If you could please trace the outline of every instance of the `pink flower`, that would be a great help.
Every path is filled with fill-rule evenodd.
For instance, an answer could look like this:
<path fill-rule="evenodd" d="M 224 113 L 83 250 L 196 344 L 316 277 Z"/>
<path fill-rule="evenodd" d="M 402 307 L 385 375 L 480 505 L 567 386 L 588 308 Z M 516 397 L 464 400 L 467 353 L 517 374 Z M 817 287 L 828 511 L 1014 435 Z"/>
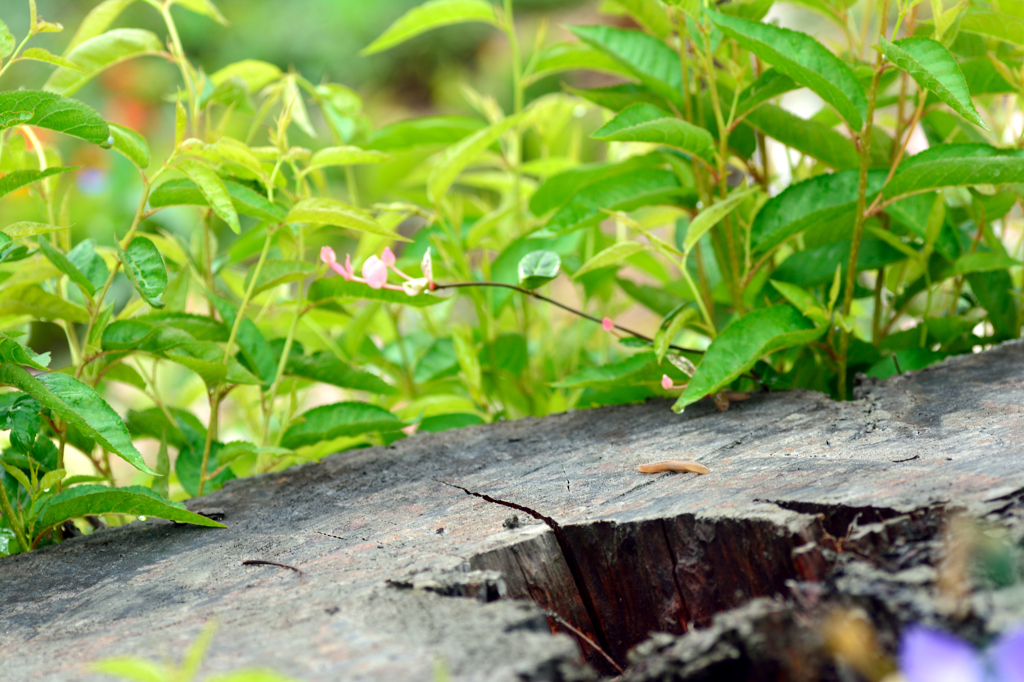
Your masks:
<path fill-rule="evenodd" d="M 349 256 L 346 256 L 346 264 L 344 267 L 337 263 L 336 255 L 332 248 L 326 246 L 321 248 L 321 260 L 337 273 L 347 280 L 352 279 L 352 270 Z"/>
<path fill-rule="evenodd" d="M 362 267 L 362 276 L 366 283 L 373 289 L 381 289 L 387 284 L 387 265 L 379 258 L 375 256 L 370 256 L 364 263 Z"/>
<path fill-rule="evenodd" d="M 346 280 L 364 283 L 374 289 L 386 289 L 405 292 L 408 296 L 416 296 L 426 290 L 433 290 L 432 274 L 430 272 L 429 249 L 424 259 L 424 270 L 426 277 L 415 279 L 395 267 L 396 257 L 390 248 L 385 248 L 381 257 L 371 256 L 364 262 L 361 269 L 362 277 L 356 276 L 351 263 L 351 257 L 346 255 L 344 267 L 338 263 L 336 254 L 331 247 L 324 246 L 321 250 L 321 260 Z M 401 286 L 387 283 L 389 268 L 406 280 Z"/>
<path fill-rule="evenodd" d="M 328 246 L 324 246 L 321 250 L 320 255 L 322 262 L 330 266 L 337 262 L 336 255 L 333 249 Z"/>
<path fill-rule="evenodd" d="M 608 317 L 604 317 L 602 321 L 602 329 L 607 332 L 611 332 L 615 329 L 615 325 L 612 319 Z"/>
<path fill-rule="evenodd" d="M 667 375 L 663 374 L 661 381 L 661 385 L 663 389 L 667 391 L 672 390 L 685 390 L 688 384 L 675 385 L 672 379 Z"/>

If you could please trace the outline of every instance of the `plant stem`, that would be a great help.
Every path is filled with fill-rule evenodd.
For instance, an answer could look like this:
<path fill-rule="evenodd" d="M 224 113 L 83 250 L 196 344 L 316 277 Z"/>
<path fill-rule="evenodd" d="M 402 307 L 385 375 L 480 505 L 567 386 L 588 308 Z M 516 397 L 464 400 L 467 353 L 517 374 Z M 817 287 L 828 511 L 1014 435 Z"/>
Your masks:
<path fill-rule="evenodd" d="M 358 189 L 354 170 L 351 165 L 345 165 L 345 173 L 346 183 L 348 191 L 349 201 L 352 206 L 359 206 L 360 203 Z"/>
<path fill-rule="evenodd" d="M 512 62 L 513 88 L 513 114 L 519 114 L 524 106 L 525 94 L 523 84 L 523 76 L 520 49 L 514 19 L 512 0 L 504 0 L 505 29 L 508 38 Z M 522 157 L 522 138 L 516 127 L 511 133 L 512 143 L 509 154 L 514 173 L 514 193 L 516 224 L 517 231 L 521 232 L 523 223 L 522 200 L 522 175 L 521 171 Z"/>
<path fill-rule="evenodd" d="M 308 289 L 304 290 L 302 280 L 298 284 L 298 296 L 294 313 L 285 341 L 275 374 L 274 380 L 264 399 L 266 405 L 260 439 L 261 445 L 266 445 L 267 437 L 275 399 L 285 372 L 300 318 L 305 310 Z M 297 260 L 301 261 L 304 253 L 304 230 L 300 226 L 297 237 Z M 283 430 L 279 436 L 283 434 Z"/>
<path fill-rule="evenodd" d="M 96 303 L 90 314 L 84 338 L 87 345 L 99 314 L 102 312 L 104 299 L 118 272 L 121 265 L 120 260 L 116 259 L 102 288 L 95 299 Z M 148 180 L 143 172 L 143 188 L 139 204 L 129 230 L 121 242 L 123 247 L 130 243 L 141 222 L 148 199 L 152 181 Z M 76 366 L 75 378 L 80 379 L 87 362 L 83 361 Z M 154 181 L 159 175 L 161 171 L 154 175 Z"/>
<path fill-rule="evenodd" d="M 231 354 L 231 350 L 236 338 L 247 307 L 252 297 L 272 242 L 274 232 L 268 227 L 264 244 L 258 261 L 252 272 L 250 282 L 243 296 L 230 331 L 229 338 L 225 346 L 223 365 L 227 365 Z"/>
<path fill-rule="evenodd" d="M 705 73 L 719 136 L 719 150 L 717 157 L 718 193 L 723 200 L 728 194 L 728 164 L 728 143 L 729 127 L 724 117 L 717 87 L 716 69 L 713 59 L 713 54 L 707 30 L 701 27 L 705 46 Z M 728 259 L 728 273 L 727 280 L 734 310 L 738 316 L 742 316 L 744 309 L 743 293 L 739 286 L 740 269 L 731 217 L 727 215 L 714 230 L 724 232 Z M 734 97 L 733 110 L 735 110 L 736 101 Z"/>
<path fill-rule="evenodd" d="M 569 312 L 597 323 L 601 324 L 602 320 L 598 318 L 525 288 L 510 284 L 499 282 L 461 282 L 446 284 L 436 284 L 434 289 L 438 290 L 473 287 L 492 287 L 509 289 L 545 302 Z M 621 331 L 649 342 L 653 342 L 652 338 L 640 333 L 616 324 L 615 328 Z M 669 348 L 684 352 L 703 354 L 702 351 L 670 345 Z"/>
<path fill-rule="evenodd" d="M 217 387 L 210 393 L 210 400 L 211 410 L 202 459 L 198 484 L 197 496 L 202 496 L 209 462 L 209 458 L 212 448 L 212 444 L 216 436 L 217 427 L 219 422 L 219 415 L 220 403 L 223 396 L 219 387 Z"/>
<path fill-rule="evenodd" d="M 860 163 L 856 215 L 851 245 L 850 257 L 846 278 L 842 310 L 844 321 L 841 325 L 839 357 L 838 390 L 838 400 L 845 400 L 847 389 L 847 369 L 850 332 L 846 331 L 845 320 L 851 313 L 856 278 L 860 244 L 866 220 L 866 202 L 868 171 L 870 166 L 871 137 L 874 117 L 881 77 L 884 69 L 883 56 L 880 51 L 876 58 L 874 72 L 868 98 L 867 114 L 860 137 Z M 879 16 L 879 34 L 884 35 L 887 23 L 889 0 L 883 0 L 882 11 Z"/>
<path fill-rule="evenodd" d="M 30 547 L 21 522 L 20 518 L 16 516 L 8 498 L 5 486 L 0 483 L 0 509 L 8 520 L 11 527 L 14 530 L 16 538 L 24 553 L 29 551 Z"/>
<path fill-rule="evenodd" d="M 167 0 L 161 8 L 161 12 L 168 30 L 175 52 L 175 60 L 178 64 L 181 71 L 189 103 L 189 108 L 192 130 L 194 136 L 198 128 L 198 112 L 195 91 L 188 62 L 174 21 L 170 13 L 171 1 Z"/>

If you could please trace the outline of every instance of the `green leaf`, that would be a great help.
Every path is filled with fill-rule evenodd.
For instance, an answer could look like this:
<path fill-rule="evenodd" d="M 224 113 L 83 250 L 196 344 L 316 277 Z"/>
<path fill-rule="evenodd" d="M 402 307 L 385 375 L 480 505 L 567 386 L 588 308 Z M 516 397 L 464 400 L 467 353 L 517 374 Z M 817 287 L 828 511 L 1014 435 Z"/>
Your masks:
<path fill-rule="evenodd" d="M 526 289 L 533 290 L 552 280 L 558 276 L 561 265 L 561 259 L 557 253 L 545 250 L 539 250 L 527 254 L 520 261 L 518 267 L 519 284 Z"/>
<path fill-rule="evenodd" d="M 317 302 L 332 299 L 359 299 L 395 303 L 416 307 L 424 307 L 434 305 L 442 302 L 446 299 L 427 294 L 422 294 L 415 296 L 409 296 L 402 291 L 397 291 L 389 289 L 373 289 L 364 283 L 352 281 L 347 281 L 341 277 L 319 278 L 311 284 L 308 294 L 310 302 Z"/>
<path fill-rule="evenodd" d="M 119 259 L 125 267 L 125 273 L 143 299 L 153 308 L 162 308 L 165 304 L 160 299 L 168 284 L 167 269 L 162 256 L 154 243 L 145 237 L 137 235 L 129 244 L 126 250 L 117 243 L 117 251 Z"/>
<path fill-rule="evenodd" d="M 50 167 L 43 171 L 33 170 L 20 170 L 9 173 L 0 178 L 0 198 L 21 188 L 49 177 L 78 169 L 78 167 Z"/>
<path fill-rule="evenodd" d="M 1000 339 L 1019 339 L 1021 332 L 1020 305 L 1014 295 L 1014 282 L 1007 270 L 968 273 L 966 279 L 978 301 L 987 313 L 996 335 Z"/>
<path fill-rule="evenodd" d="M 6 334 L 0 334 L 0 362 L 17 364 L 32 367 L 36 369 L 46 369 L 50 361 L 50 353 L 36 354 L 32 351 L 11 338 Z"/>
<path fill-rule="evenodd" d="M 169 674 L 165 666 L 153 661 L 141 658 L 131 657 L 115 657 L 101 660 L 91 664 L 90 669 L 94 672 L 124 679 L 130 682 L 167 682 Z"/>
<path fill-rule="evenodd" d="M 624 241 L 612 245 L 598 253 L 585 263 L 572 275 L 573 279 L 577 279 L 588 272 L 613 265 L 621 265 L 627 258 L 645 250 L 644 244 L 633 241 Z"/>
<path fill-rule="evenodd" d="M 223 181 L 224 185 L 235 209 L 239 213 L 272 223 L 280 223 L 285 221 L 286 213 L 280 205 L 271 202 L 261 194 L 243 185 L 230 181 Z M 152 192 L 149 199 L 150 207 L 157 208 L 178 205 L 210 206 L 210 202 L 195 183 L 190 180 L 181 179 L 165 182 Z"/>
<path fill-rule="evenodd" d="M 84 308 L 63 299 L 44 290 L 39 285 L 31 285 L 10 290 L 3 291 L 0 295 L 0 316 L 26 315 L 48 320 L 62 320 L 84 324 L 88 324 L 89 318 L 88 311 Z"/>
<path fill-rule="evenodd" d="M 838 221 L 854 213 L 857 201 L 858 173 L 855 169 L 818 176 L 805 181 L 793 184 L 767 202 L 756 216 L 751 228 L 751 241 L 755 251 L 765 253 L 812 225 Z M 883 171 L 875 171 L 868 174 L 867 199 L 870 203 L 880 190 L 887 174 Z"/>
<path fill-rule="evenodd" d="M 690 222 L 686 234 L 683 250 L 688 254 L 704 235 L 735 209 L 742 201 L 755 192 L 757 188 L 751 188 L 744 191 L 736 192 L 704 209 Z"/>
<path fill-rule="evenodd" d="M 644 86 L 630 83 L 625 83 L 618 85 L 600 88 L 579 89 L 564 85 L 566 90 L 604 108 L 617 112 L 639 103 L 651 104 L 660 107 L 668 107 L 666 99 L 658 95 Z"/>
<path fill-rule="evenodd" d="M 210 168 L 204 164 L 191 159 L 184 159 L 177 162 L 176 168 L 189 177 L 197 186 L 217 216 L 227 223 L 235 234 L 240 234 L 241 230 L 237 212 L 223 180 Z"/>
<path fill-rule="evenodd" d="M 210 18 L 224 26 L 228 25 L 227 21 L 216 6 L 209 0 L 174 0 L 173 4 L 178 5 L 198 14 Z"/>
<path fill-rule="evenodd" d="M 673 26 L 665 7 L 659 0 L 613 0 L 625 10 L 639 23 L 659 38 L 664 39 L 672 32 Z"/>
<path fill-rule="evenodd" d="M 810 286 L 831 281 L 834 276 L 837 266 L 842 266 L 843 272 L 847 270 L 850 260 L 851 240 L 842 240 L 795 253 L 780 264 L 771 277 L 776 280 L 803 286 Z M 858 252 L 857 271 L 872 270 L 902 260 L 908 256 L 887 243 L 877 239 L 863 239 Z"/>
<path fill-rule="evenodd" d="M 150 165 L 150 155 L 148 144 L 143 136 L 129 128 L 112 123 L 108 123 L 113 140 L 113 149 L 123 155 L 139 168 L 144 170 Z"/>
<path fill-rule="evenodd" d="M 399 392 L 377 376 L 368 372 L 354 369 L 340 360 L 332 354 L 320 352 L 310 356 L 295 354 L 290 356 L 285 370 L 286 374 L 344 388 L 360 390 L 379 395 L 395 395 Z"/>
<path fill-rule="evenodd" d="M 790 283 L 770 279 L 769 281 L 772 285 L 785 299 L 799 310 L 803 315 L 811 317 L 820 324 L 827 324 L 827 320 L 820 314 L 815 317 L 814 312 L 818 311 L 825 312 L 821 305 L 813 295 L 800 287 Z"/>
<path fill-rule="evenodd" d="M 508 131 L 523 120 L 525 112 L 506 118 L 470 135 L 451 147 L 442 154 L 440 159 L 431 171 L 427 180 L 427 194 L 431 202 L 439 202 L 464 168 L 497 141 Z"/>
<path fill-rule="evenodd" d="M 595 139 L 605 141 L 650 142 L 674 147 L 696 155 L 706 160 L 712 159 L 713 155 L 714 138 L 708 131 L 666 114 L 662 109 L 648 104 L 637 104 L 626 109 L 600 129 L 590 136 Z"/>
<path fill-rule="evenodd" d="M 879 38 L 883 53 L 888 59 L 912 76 L 921 88 L 934 92 L 939 98 L 967 120 L 984 129 L 988 129 L 973 105 L 967 83 L 955 59 L 941 43 L 926 37 L 908 37 L 891 43 L 883 37 Z"/>
<path fill-rule="evenodd" d="M 749 86 L 741 93 L 737 108 L 737 116 L 741 115 L 774 98 L 800 87 L 790 78 L 776 69 L 772 68 L 766 70 Z"/>
<path fill-rule="evenodd" d="M 692 318 L 697 315 L 696 309 L 688 304 L 681 304 L 671 311 L 664 317 L 660 326 L 654 337 L 653 345 L 659 365 L 663 361 L 673 340 Z"/>
<path fill-rule="evenodd" d="M 853 169 L 859 167 L 859 158 L 856 148 L 851 140 L 831 127 L 811 119 L 804 119 L 776 105 L 765 103 L 747 114 L 746 120 L 750 125 L 785 145 L 820 161 L 837 170 Z"/>
<path fill-rule="evenodd" d="M 406 425 L 390 412 L 378 406 L 356 402 L 341 402 L 312 409 L 299 416 L 285 432 L 282 438 L 281 446 L 292 449 L 345 436 L 351 437 L 371 432 L 392 432 L 402 428 Z"/>
<path fill-rule="evenodd" d="M 708 11 L 708 16 L 727 35 L 800 85 L 808 87 L 834 108 L 854 130 L 860 130 L 867 115 L 867 101 L 863 90 L 852 69 L 813 38 L 800 32 Z"/>
<path fill-rule="evenodd" d="M 455 144 L 469 135 L 486 127 L 486 123 L 476 118 L 453 116 L 434 116 L 403 121 L 385 126 L 371 133 L 365 146 L 369 149 L 394 152 L 430 145 L 446 146 Z"/>
<path fill-rule="evenodd" d="M 652 91 L 682 107 L 682 78 L 678 54 L 662 40 L 639 31 L 621 29 L 603 25 L 573 26 L 569 28 L 576 36 L 621 64 Z"/>
<path fill-rule="evenodd" d="M 610 57 L 585 43 L 573 42 L 571 43 L 558 43 L 547 46 L 541 50 L 526 81 L 532 83 L 548 76 L 568 71 L 582 70 L 602 72 L 617 75 L 631 76 L 632 72 Z"/>
<path fill-rule="evenodd" d="M 141 390 L 145 391 L 147 387 L 147 383 L 137 370 L 126 364 L 122 363 L 117 363 L 105 371 L 103 375 L 104 381 L 116 381 L 133 386 Z"/>
<path fill-rule="evenodd" d="M 109 27 L 126 8 L 136 0 L 103 0 L 87 14 L 80 24 L 70 43 L 65 49 L 64 56 L 68 55 L 78 45 L 105 32 Z"/>
<path fill-rule="evenodd" d="M 618 362 L 598 367 L 588 368 L 552 385 L 557 388 L 586 388 L 601 389 L 657 383 L 664 373 L 658 364 L 655 353 L 649 352 L 637 354 Z"/>
<path fill-rule="evenodd" d="M 48 92 L 25 90 L 0 92 L 0 130 L 17 125 L 32 125 L 49 129 L 79 138 L 103 147 L 109 147 L 111 135 L 107 123 L 94 109 L 78 101 Z"/>
<path fill-rule="evenodd" d="M 678 204 L 686 193 L 677 176 L 669 171 L 651 168 L 638 170 L 606 178 L 583 187 L 563 206 L 558 210 L 547 224 L 547 229 L 557 232 L 574 230 L 596 224 L 608 216 L 601 209 L 616 211 L 630 211 L 643 206 L 662 204 Z"/>
<path fill-rule="evenodd" d="M 199 341 L 226 342 L 229 335 L 229 329 L 222 323 L 203 315 L 197 315 L 180 312 L 156 312 L 132 318 L 135 322 L 142 322 L 154 326 L 173 327 L 184 331 Z"/>
<path fill-rule="evenodd" d="M 102 349 L 109 351 L 139 351 L 149 353 L 184 366 L 199 375 L 210 388 L 215 387 L 225 382 L 240 384 L 256 385 L 262 382 L 243 367 L 234 357 L 230 357 L 225 365 L 223 348 L 215 343 L 199 341 L 183 330 L 168 326 L 157 326 L 144 322 L 140 317 L 111 323 L 102 334 Z"/>
<path fill-rule="evenodd" d="M 885 188 L 883 194 L 887 199 L 941 187 L 987 184 L 995 185 L 1024 182 L 1024 150 L 1000 149 L 983 144 L 944 144 L 933 146 L 903 161 L 898 168 L 893 178 Z"/>
<path fill-rule="evenodd" d="M 664 157 L 660 152 L 643 156 L 631 157 L 617 163 L 598 163 L 582 165 L 551 176 L 532 195 L 529 206 L 532 214 L 539 217 L 566 204 L 574 195 L 585 187 L 601 180 L 642 168 L 651 168 L 661 165 L 664 161 Z"/>
<path fill-rule="evenodd" d="M 1004 94 L 1017 93 L 1017 88 L 1012 84 L 1017 78 L 1012 72 L 1020 68 L 1020 62 L 1014 61 L 999 61 L 1000 66 L 1010 71 L 1009 75 L 1013 79 L 1008 81 L 988 57 L 978 57 L 978 58 L 960 62 L 958 66 L 971 92 L 975 96 L 987 94 Z"/>
<path fill-rule="evenodd" d="M 266 260 L 262 266 L 256 286 L 253 292 L 254 296 L 270 288 L 291 282 L 300 281 L 315 273 L 317 266 L 303 262 L 288 260 Z M 250 270 L 245 281 L 245 288 L 248 289 L 254 270 Z"/>
<path fill-rule="evenodd" d="M 16 40 L 5 23 L 0 19 L 0 59 L 5 59 L 13 53 L 16 47 Z"/>
<path fill-rule="evenodd" d="M 478 415 L 473 413 L 449 413 L 451 414 L 436 415 L 424 418 L 420 423 L 417 431 L 427 433 L 437 433 L 448 430 L 486 423 L 484 419 Z"/>
<path fill-rule="evenodd" d="M 159 37 L 147 30 L 122 28 L 112 30 L 84 41 L 65 55 L 67 60 L 80 68 L 76 69 L 62 67 L 53 72 L 42 88 L 47 91 L 69 96 L 74 94 L 99 73 L 119 63 L 144 54 L 159 54 L 164 51 L 163 44 Z"/>
<path fill-rule="evenodd" d="M 167 443 L 180 451 L 191 447 L 202 448 L 205 444 L 207 430 L 195 415 L 183 409 L 171 407 L 167 410 L 173 418 L 173 423 L 159 407 L 139 411 L 133 410 L 129 411 L 126 422 L 129 432 L 136 438 L 150 438 L 160 441 L 166 439 Z"/>
<path fill-rule="evenodd" d="M 410 10 L 393 23 L 386 31 L 360 53 L 365 56 L 387 50 L 433 29 L 450 25 L 472 22 L 480 22 L 498 26 L 499 22 L 491 4 L 482 0 L 431 0 Z"/>
<path fill-rule="evenodd" d="M 55 65 L 70 70 L 84 73 L 84 69 L 64 58 L 53 54 L 46 49 L 35 47 L 24 50 L 18 57 L 19 60 L 24 59 L 38 61 Z"/>
<path fill-rule="evenodd" d="M 66 275 L 90 297 L 95 295 L 97 288 L 89 278 L 62 252 L 56 247 L 51 244 L 49 240 L 41 236 L 38 241 L 40 249 L 48 260 L 59 270 Z"/>
<path fill-rule="evenodd" d="M 209 76 L 211 82 L 215 87 L 219 87 L 233 79 L 240 79 L 245 85 L 249 93 L 253 93 L 262 89 L 267 85 L 279 79 L 282 75 L 281 69 L 274 65 L 264 61 L 249 59 L 245 59 L 228 65 Z"/>
<path fill-rule="evenodd" d="M 195 525 L 222 528 L 226 526 L 203 516 L 189 511 L 180 503 L 169 502 L 147 488 L 140 486 L 116 488 L 95 484 L 86 484 L 73 487 L 52 497 L 42 510 L 36 530 L 49 528 L 71 518 L 110 513 L 114 513 L 161 518 Z"/>
<path fill-rule="evenodd" d="M 91 438 L 144 473 L 156 475 L 143 461 L 141 455 L 132 443 L 128 430 L 121 419 L 93 388 L 69 375 L 56 372 L 49 372 L 33 376 L 16 364 L 2 364 L 0 368 L 0 382 L 14 386 L 37 399 L 45 407 L 51 410 L 63 420 L 73 425 L 85 436 Z"/>
<path fill-rule="evenodd" d="M 331 166 L 344 166 L 360 164 L 374 164 L 383 163 L 391 160 L 392 156 L 376 150 L 367 150 L 352 146 L 342 146 L 322 149 L 313 154 L 308 165 L 309 169 Z"/>
<path fill-rule="evenodd" d="M 672 409 L 679 413 L 688 405 L 708 395 L 728 387 L 733 381 L 753 367 L 756 362 L 769 353 L 782 348 L 808 343 L 822 336 L 828 330 L 825 326 L 817 327 L 792 306 L 783 305 L 756 310 L 732 322 L 709 346 L 686 390 L 679 398 Z"/>
<path fill-rule="evenodd" d="M 373 217 L 359 209 L 338 200 L 324 197 L 304 199 L 295 204 L 287 214 L 286 223 L 306 223 L 314 225 L 332 225 L 353 230 L 382 236 L 401 241 L 410 241 L 397 233 L 379 224 Z"/>
<path fill-rule="evenodd" d="M 1022 265 L 1022 263 L 1002 253 L 988 252 L 977 252 L 970 254 L 965 254 L 956 259 L 950 268 L 942 273 L 944 278 L 978 272 L 986 272 L 1000 270 L 1004 270 Z"/>
<path fill-rule="evenodd" d="M 1024 47 L 1024 17 L 1012 16 L 1004 13 L 974 10 L 965 14 L 960 19 L 960 30 L 991 36 L 1000 40 Z"/>
<path fill-rule="evenodd" d="M 269 386 L 276 377 L 277 363 L 274 353 L 260 330 L 251 319 L 243 318 L 238 326 L 235 340 L 247 365 L 261 379 L 265 386 Z M 238 310 L 231 302 L 219 296 L 209 295 L 210 299 L 227 326 L 234 327 Z"/>
<path fill-rule="evenodd" d="M 42 223 L 26 222 L 17 222 L 2 228 L 2 232 L 12 239 L 25 238 L 49 233 L 67 229 L 66 227 L 56 226 Z"/>

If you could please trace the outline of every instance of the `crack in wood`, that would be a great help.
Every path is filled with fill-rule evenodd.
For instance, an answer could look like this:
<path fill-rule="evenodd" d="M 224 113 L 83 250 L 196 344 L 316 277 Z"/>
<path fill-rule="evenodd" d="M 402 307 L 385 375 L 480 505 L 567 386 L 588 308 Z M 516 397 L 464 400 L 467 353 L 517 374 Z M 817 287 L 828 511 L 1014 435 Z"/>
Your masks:
<path fill-rule="evenodd" d="M 435 479 L 439 483 L 460 490 L 466 494 L 488 502 L 517 510 L 545 523 L 553 532 L 563 558 L 573 580 L 574 584 L 593 627 L 599 647 L 606 652 L 611 650 L 601 622 L 598 617 L 598 611 L 585 580 L 578 560 L 574 553 L 564 530 L 556 520 L 528 507 L 509 501 L 496 498 L 486 494 L 477 492 L 456 484 Z M 625 660 L 615 663 L 620 666 Z"/>

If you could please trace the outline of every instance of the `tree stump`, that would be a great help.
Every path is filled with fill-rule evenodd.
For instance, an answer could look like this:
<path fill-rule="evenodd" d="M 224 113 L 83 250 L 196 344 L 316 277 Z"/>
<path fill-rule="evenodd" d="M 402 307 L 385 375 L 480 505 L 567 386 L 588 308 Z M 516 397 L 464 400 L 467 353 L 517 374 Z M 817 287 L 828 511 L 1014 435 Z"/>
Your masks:
<path fill-rule="evenodd" d="M 877 632 L 882 652 L 892 654 L 900 628 L 917 621 L 953 627 L 978 642 L 1024 616 L 1024 590 L 1019 582 L 1002 587 L 1020 598 L 992 599 L 998 588 L 972 584 L 955 610 L 943 604 L 942 561 L 949 556 L 945 522 L 953 509 L 1002 527 L 1018 551 L 1024 530 L 1024 344 L 1014 341 L 982 354 L 953 358 L 926 371 L 860 384 L 854 402 L 839 403 L 806 391 L 757 395 L 721 414 L 706 400 L 675 416 L 663 400 L 416 436 L 386 447 L 350 451 L 282 472 L 228 482 L 227 488 L 188 503 L 191 510 L 222 509 L 227 530 L 203 529 L 148 519 L 0 561 L 0 650 L 5 680 L 109 679 L 90 673 L 88 664 L 104 657 L 131 655 L 177 660 L 211 618 L 221 623 L 202 669 L 206 674 L 262 666 L 304 680 L 434 680 L 438 664 L 457 680 L 587 680 L 625 666 L 627 680 L 770 679 L 838 679 L 844 664 L 823 650 L 822 624 L 837 607 L 862 609 Z M 710 468 L 711 474 L 639 474 L 638 464 L 671 458 L 694 459 Z"/>

